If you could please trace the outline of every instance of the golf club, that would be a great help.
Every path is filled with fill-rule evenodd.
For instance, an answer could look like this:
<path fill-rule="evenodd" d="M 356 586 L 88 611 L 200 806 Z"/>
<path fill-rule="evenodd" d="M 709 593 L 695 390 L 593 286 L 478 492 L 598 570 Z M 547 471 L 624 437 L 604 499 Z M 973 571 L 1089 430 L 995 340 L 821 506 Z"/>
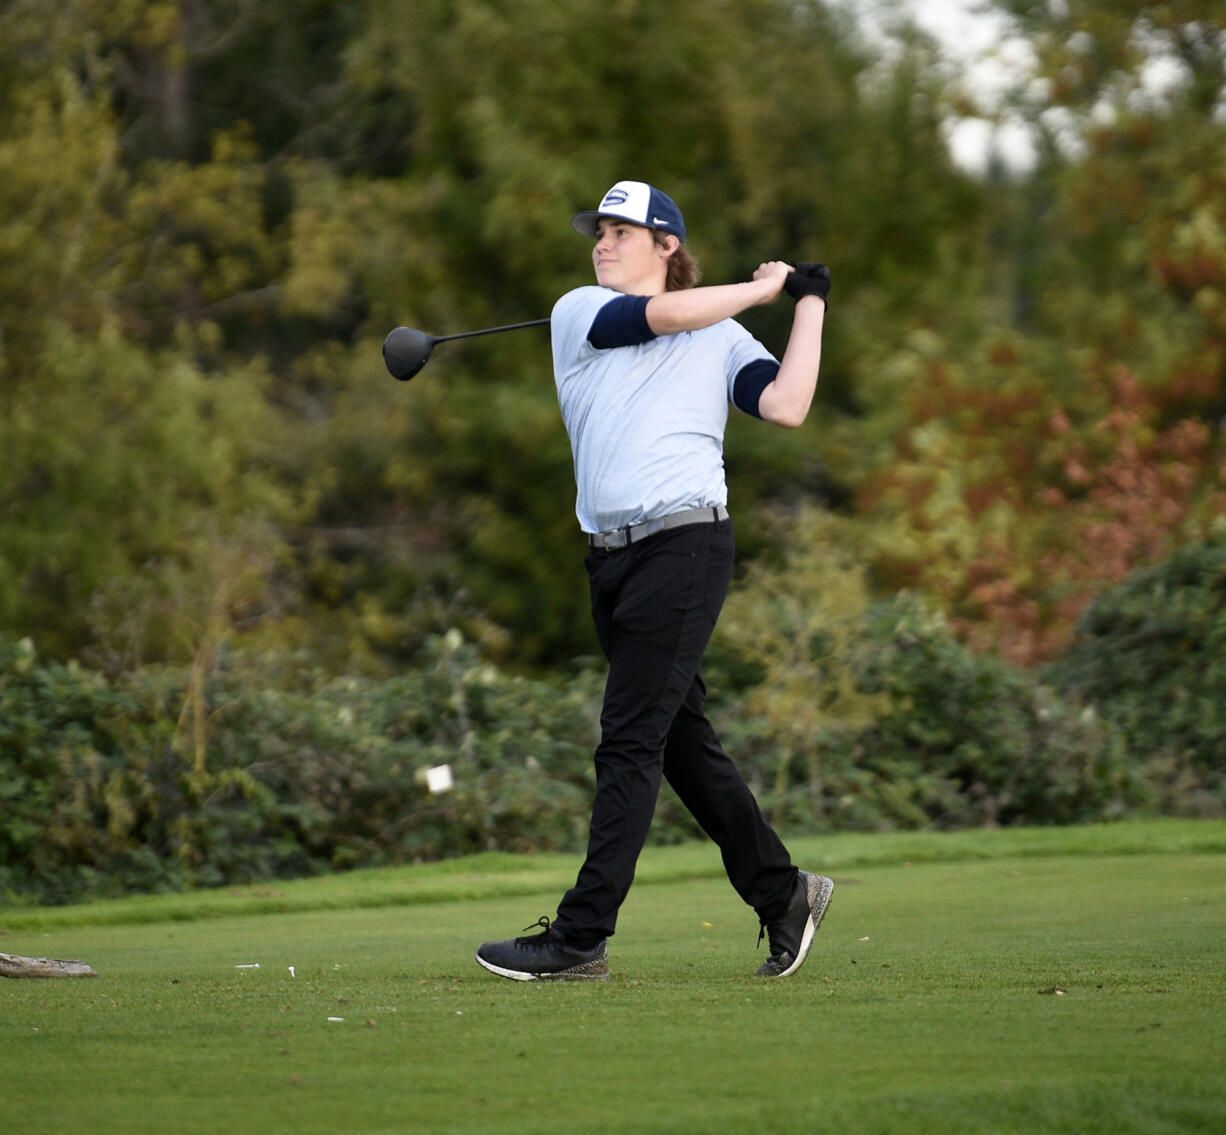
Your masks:
<path fill-rule="evenodd" d="M 550 324 L 550 318 L 536 320 L 443 336 L 434 336 L 418 329 L 404 326 L 398 327 L 389 333 L 383 344 L 383 355 L 387 369 L 398 380 L 407 381 L 413 378 L 427 363 L 436 344 L 443 342 Z"/>

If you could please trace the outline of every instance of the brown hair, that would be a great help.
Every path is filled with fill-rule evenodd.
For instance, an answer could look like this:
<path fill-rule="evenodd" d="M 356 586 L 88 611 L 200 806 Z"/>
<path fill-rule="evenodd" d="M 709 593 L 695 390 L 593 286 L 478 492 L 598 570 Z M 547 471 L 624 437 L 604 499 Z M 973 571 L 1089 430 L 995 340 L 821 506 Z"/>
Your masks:
<path fill-rule="evenodd" d="M 666 280 L 666 291 L 678 291 L 694 287 L 701 278 L 701 270 L 696 260 L 682 242 L 669 257 Z M 651 229 L 656 244 L 662 247 L 666 244 L 668 234 L 658 229 Z"/>

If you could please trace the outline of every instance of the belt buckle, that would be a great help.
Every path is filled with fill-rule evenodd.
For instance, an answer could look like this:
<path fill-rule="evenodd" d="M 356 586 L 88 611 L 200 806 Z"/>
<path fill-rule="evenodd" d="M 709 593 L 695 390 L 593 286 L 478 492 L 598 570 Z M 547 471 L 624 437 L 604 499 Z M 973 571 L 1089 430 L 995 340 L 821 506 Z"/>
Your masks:
<path fill-rule="evenodd" d="M 598 550 L 611 551 L 626 547 L 629 543 L 627 531 L 624 527 L 604 532 L 594 533 L 590 540 L 591 545 Z"/>

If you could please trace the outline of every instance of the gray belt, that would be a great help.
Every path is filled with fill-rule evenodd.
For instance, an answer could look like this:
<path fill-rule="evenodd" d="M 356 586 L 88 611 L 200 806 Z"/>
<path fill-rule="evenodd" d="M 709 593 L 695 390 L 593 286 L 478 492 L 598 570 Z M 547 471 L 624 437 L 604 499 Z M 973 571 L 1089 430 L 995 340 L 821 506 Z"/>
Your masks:
<path fill-rule="evenodd" d="M 610 550 L 623 548 L 654 534 L 674 528 L 701 523 L 713 523 L 728 519 L 729 513 L 725 505 L 683 511 L 659 518 L 596 534 L 589 534 L 589 545 L 595 549 Z"/>

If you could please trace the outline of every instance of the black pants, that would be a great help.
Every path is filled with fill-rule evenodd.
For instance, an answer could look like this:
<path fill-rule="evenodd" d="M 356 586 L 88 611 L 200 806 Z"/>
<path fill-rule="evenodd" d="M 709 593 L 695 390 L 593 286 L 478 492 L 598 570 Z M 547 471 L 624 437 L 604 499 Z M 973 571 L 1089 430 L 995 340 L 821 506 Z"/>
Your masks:
<path fill-rule="evenodd" d="M 587 854 L 576 883 L 558 906 L 556 929 L 581 945 L 612 935 L 651 823 L 663 774 L 709 837 L 719 846 L 729 879 L 740 896 L 766 920 L 780 915 L 791 897 L 797 875 L 784 845 L 762 814 L 740 772 L 722 748 L 705 713 L 705 690 L 699 668 L 731 581 L 735 548 L 731 520 L 667 530 L 617 551 L 592 551 L 586 559 L 595 625 L 609 668 L 601 719 L 601 740 L 595 754 L 597 784 Z"/>

